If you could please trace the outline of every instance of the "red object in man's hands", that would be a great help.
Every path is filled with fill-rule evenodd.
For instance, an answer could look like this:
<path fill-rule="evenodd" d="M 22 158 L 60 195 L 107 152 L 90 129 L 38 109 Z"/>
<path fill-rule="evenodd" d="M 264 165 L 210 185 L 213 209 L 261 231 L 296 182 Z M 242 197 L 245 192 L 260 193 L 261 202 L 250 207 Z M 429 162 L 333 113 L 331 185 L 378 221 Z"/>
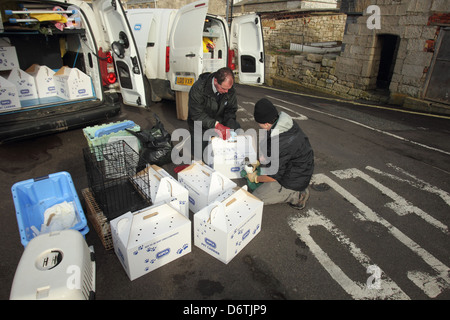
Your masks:
<path fill-rule="evenodd" d="M 230 128 L 223 125 L 219 123 L 217 123 L 216 127 L 215 125 L 215 130 L 223 140 L 226 140 L 230 138 Z"/>
<path fill-rule="evenodd" d="M 177 173 L 178 173 L 183 170 L 189 166 L 189 164 L 184 164 L 186 165 L 181 165 L 174 168 L 174 172 Z"/>

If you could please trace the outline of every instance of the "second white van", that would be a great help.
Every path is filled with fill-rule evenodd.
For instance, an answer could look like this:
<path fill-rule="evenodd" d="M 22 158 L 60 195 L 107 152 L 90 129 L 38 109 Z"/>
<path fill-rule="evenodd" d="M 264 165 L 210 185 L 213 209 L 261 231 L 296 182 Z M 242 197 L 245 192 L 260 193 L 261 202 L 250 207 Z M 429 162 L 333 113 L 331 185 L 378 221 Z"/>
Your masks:
<path fill-rule="evenodd" d="M 149 82 L 151 91 L 151 101 L 157 101 L 164 99 L 174 99 L 176 91 L 187 92 L 201 73 L 215 71 L 222 67 L 228 66 L 236 72 L 239 83 L 248 84 L 262 84 L 264 80 L 264 50 L 263 37 L 260 17 L 256 14 L 249 14 L 233 18 L 230 29 L 225 18 L 207 13 L 208 7 L 208 1 L 198 1 L 177 9 L 163 9 L 159 8 L 137 9 L 131 9 L 126 12 L 144 70 L 145 75 Z"/>

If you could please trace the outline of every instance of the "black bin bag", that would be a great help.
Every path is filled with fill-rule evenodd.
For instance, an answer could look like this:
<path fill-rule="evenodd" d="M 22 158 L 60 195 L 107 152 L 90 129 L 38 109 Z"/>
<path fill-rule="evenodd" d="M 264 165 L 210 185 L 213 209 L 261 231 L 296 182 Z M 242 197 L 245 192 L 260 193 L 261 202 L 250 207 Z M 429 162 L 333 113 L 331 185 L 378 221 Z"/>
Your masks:
<path fill-rule="evenodd" d="M 171 136 L 169 132 L 165 129 L 163 124 L 160 120 L 158 116 L 154 114 L 156 120 L 156 124 L 150 129 L 145 129 L 137 132 L 133 131 L 127 129 L 127 131 L 134 135 L 138 138 L 141 143 L 141 157 L 146 161 L 151 164 L 161 166 L 165 164 L 171 163 L 171 155 L 172 147 Z"/>

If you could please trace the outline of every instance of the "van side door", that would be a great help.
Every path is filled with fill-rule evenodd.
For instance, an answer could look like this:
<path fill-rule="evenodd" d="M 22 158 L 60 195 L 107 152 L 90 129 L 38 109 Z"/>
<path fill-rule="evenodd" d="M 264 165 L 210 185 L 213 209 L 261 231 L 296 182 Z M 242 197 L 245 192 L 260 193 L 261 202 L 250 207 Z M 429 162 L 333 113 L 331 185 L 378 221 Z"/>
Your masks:
<path fill-rule="evenodd" d="M 236 52 L 238 70 L 240 83 L 249 84 L 264 84 L 264 63 L 265 59 L 264 52 L 264 46 L 262 28 L 260 16 L 256 14 L 247 14 L 242 16 L 233 17 L 231 28 L 231 42 L 230 49 Z"/>
<path fill-rule="evenodd" d="M 147 81 L 144 77 L 144 72 L 138 50 L 130 27 L 123 8 L 119 0 L 93 0 L 92 5 L 93 9 L 100 18 L 104 32 L 109 40 L 109 43 L 113 52 L 113 56 L 120 85 L 123 102 L 128 105 L 144 107 L 151 101 L 146 101 L 146 87 L 143 81 Z"/>
<path fill-rule="evenodd" d="M 208 1 L 198 1 L 187 5 L 179 9 L 174 19 L 170 33 L 169 40 L 169 53 L 168 78 L 171 84 L 171 89 L 175 91 L 189 91 L 192 85 L 202 71 L 203 57 L 203 51 L 202 36 L 204 24 L 208 7 Z"/>

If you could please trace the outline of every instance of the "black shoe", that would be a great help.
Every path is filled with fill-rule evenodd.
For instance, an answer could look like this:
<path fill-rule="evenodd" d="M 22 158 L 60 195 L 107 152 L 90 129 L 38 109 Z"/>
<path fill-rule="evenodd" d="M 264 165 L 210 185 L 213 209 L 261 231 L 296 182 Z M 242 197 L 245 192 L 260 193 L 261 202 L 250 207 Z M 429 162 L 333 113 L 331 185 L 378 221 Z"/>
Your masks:
<path fill-rule="evenodd" d="M 289 203 L 289 205 L 293 208 L 298 210 L 302 210 L 306 207 L 306 203 L 309 198 L 309 190 L 307 187 L 305 190 L 300 193 L 300 196 L 298 202 L 293 204 L 294 203 Z"/>

